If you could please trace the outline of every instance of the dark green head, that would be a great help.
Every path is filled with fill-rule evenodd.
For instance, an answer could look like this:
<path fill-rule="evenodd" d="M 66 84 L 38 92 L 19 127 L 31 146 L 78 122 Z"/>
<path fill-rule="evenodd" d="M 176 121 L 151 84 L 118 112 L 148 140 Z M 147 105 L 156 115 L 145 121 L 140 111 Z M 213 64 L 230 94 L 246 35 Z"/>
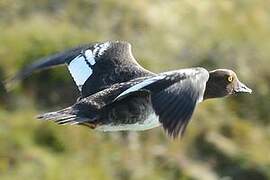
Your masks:
<path fill-rule="evenodd" d="M 236 73 L 231 70 L 225 69 L 216 69 L 218 70 L 210 71 L 209 74 L 209 78 L 207 82 L 205 91 L 204 95 L 204 99 L 215 98 L 217 98 L 240 93 L 252 93 L 252 90 L 238 80 Z"/>

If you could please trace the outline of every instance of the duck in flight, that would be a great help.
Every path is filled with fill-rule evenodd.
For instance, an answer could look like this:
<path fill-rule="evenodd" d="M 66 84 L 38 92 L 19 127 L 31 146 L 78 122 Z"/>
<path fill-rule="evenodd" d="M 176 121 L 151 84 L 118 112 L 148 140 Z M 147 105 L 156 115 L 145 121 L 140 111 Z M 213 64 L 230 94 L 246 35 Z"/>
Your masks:
<path fill-rule="evenodd" d="M 169 136 L 176 137 L 183 134 L 197 104 L 207 99 L 223 97 L 240 93 L 250 93 L 253 91 L 238 80 L 237 75 L 232 70 L 224 69 L 218 69 L 210 72 L 205 69 L 200 67 L 176 70 L 156 74 L 147 70 L 140 66 L 133 56 L 131 50 L 131 46 L 128 42 L 114 41 L 107 41 L 109 42 L 95 43 L 84 45 L 44 58 L 27 66 L 11 79 L 9 83 L 26 78 L 34 72 L 46 69 L 60 65 L 66 65 L 80 92 L 80 97 L 75 104 L 71 106 L 58 111 L 38 115 L 38 119 L 51 120 L 59 124 L 84 125 L 97 130 L 106 131 L 145 130 L 157 127 L 162 126 Z"/>

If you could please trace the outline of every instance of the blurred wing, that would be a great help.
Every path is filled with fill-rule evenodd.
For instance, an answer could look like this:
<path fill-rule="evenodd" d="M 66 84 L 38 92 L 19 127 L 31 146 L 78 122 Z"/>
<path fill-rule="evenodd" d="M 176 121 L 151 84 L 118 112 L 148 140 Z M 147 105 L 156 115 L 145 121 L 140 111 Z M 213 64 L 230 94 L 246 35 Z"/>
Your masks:
<path fill-rule="evenodd" d="M 182 79 L 176 83 L 164 90 L 152 95 L 152 103 L 155 111 L 158 116 L 159 114 L 159 119 L 162 124 L 164 128 L 171 137 L 176 137 L 180 134 L 183 135 L 186 127 L 193 113 L 197 103 L 202 101 L 206 83 L 209 77 L 208 73 L 205 69 L 201 68 L 194 68 L 188 69 L 181 70 L 176 73 L 182 75 Z"/>
<path fill-rule="evenodd" d="M 67 65 L 70 73 L 79 89 L 81 91 L 82 97 L 86 97 L 99 91 L 111 85 L 116 83 L 128 81 L 135 78 L 139 77 L 153 74 L 140 66 L 137 62 L 133 56 L 131 52 L 131 47 L 130 43 L 114 41 L 116 42 L 108 42 L 101 43 L 96 43 L 85 45 L 80 46 L 76 48 L 60 53 L 56 54 L 52 56 L 40 59 L 39 61 L 28 66 L 18 73 L 10 82 L 23 79 L 30 75 L 35 71 L 46 69 L 59 65 Z"/>
<path fill-rule="evenodd" d="M 8 87 L 12 87 L 12 85 L 16 83 L 16 82 L 24 79 L 31 75 L 33 73 L 37 71 L 41 71 L 47 69 L 52 68 L 56 66 L 64 65 L 68 63 L 78 55 L 86 45 L 82 45 L 84 46 L 79 46 L 75 48 L 59 53 L 55 54 L 54 55 L 39 59 L 39 60 L 25 67 L 20 71 L 13 77 L 9 79 L 5 82 L 5 86 Z M 93 45 L 89 45 L 87 46 L 91 46 Z"/>
<path fill-rule="evenodd" d="M 119 100 L 136 92 L 140 92 L 144 91 L 151 92 L 151 97 L 153 106 L 155 113 L 159 116 L 159 120 L 162 124 L 164 128 L 170 136 L 176 137 L 180 134 L 183 134 L 188 123 L 192 115 L 197 104 L 203 100 L 203 96 L 205 89 L 206 83 L 209 77 L 208 71 L 203 68 L 192 68 L 190 69 L 185 69 L 163 73 L 144 79 L 140 82 L 134 84 L 122 92 L 116 97 L 114 101 Z"/>

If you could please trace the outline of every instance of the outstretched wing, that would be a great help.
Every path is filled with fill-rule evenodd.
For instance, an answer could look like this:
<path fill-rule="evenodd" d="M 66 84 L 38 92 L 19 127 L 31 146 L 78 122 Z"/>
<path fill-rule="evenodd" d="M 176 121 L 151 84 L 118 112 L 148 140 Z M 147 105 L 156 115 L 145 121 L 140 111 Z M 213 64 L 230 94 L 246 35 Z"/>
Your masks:
<path fill-rule="evenodd" d="M 205 69 L 201 68 L 195 68 L 191 69 L 180 70 L 176 72 L 183 75 L 183 79 L 169 87 L 164 90 L 152 95 L 152 103 L 155 111 L 159 116 L 159 120 L 169 135 L 175 138 L 180 134 L 183 135 L 184 132 L 188 123 L 191 118 L 197 104 L 203 100 L 203 96 L 205 89 L 206 83 L 209 77 L 209 73 Z"/>
<path fill-rule="evenodd" d="M 58 65 L 62 65 L 66 64 L 76 84 L 81 92 L 82 97 L 86 97 L 99 91 L 111 85 L 116 83 L 128 81 L 135 78 L 143 76 L 152 75 L 153 73 L 142 68 L 137 62 L 133 56 L 131 50 L 131 46 L 128 42 L 112 41 L 101 43 L 94 43 L 77 47 L 55 55 L 40 59 L 40 60 L 26 67 L 15 76 L 10 82 L 23 79 L 30 75 L 34 72 L 53 67 Z"/>
<path fill-rule="evenodd" d="M 174 71 L 162 73 L 154 77 L 148 78 L 140 82 L 135 84 L 121 93 L 121 94 L 117 96 L 116 100 L 123 98 L 135 92 L 146 91 L 151 92 L 151 97 L 152 103 L 155 113 L 159 116 L 159 120 L 162 124 L 164 128 L 170 136 L 176 137 L 180 134 L 183 134 L 188 123 L 194 111 L 197 104 L 203 100 L 203 96 L 205 89 L 206 83 L 209 77 L 208 71 L 203 68 L 192 68 L 190 69 L 185 69 Z"/>

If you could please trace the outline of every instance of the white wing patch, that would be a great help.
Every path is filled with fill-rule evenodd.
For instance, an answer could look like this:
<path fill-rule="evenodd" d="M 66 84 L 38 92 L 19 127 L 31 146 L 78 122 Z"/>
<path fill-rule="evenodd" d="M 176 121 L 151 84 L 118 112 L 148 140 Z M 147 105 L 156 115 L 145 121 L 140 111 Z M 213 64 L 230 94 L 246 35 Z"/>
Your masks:
<path fill-rule="evenodd" d="M 141 89 L 146 86 L 153 83 L 166 77 L 166 75 L 159 75 L 161 76 L 156 76 L 145 80 L 131 87 L 123 92 L 114 99 L 115 100 L 116 100 L 127 94 L 131 93 L 132 92 L 139 91 L 137 90 Z"/>
<path fill-rule="evenodd" d="M 90 49 L 86 50 L 84 54 L 85 54 L 86 60 L 92 65 L 93 65 L 97 62 L 95 60 L 95 56 L 92 51 L 93 50 L 88 50 Z"/>
<path fill-rule="evenodd" d="M 93 54 L 96 56 L 100 56 L 108 49 L 111 44 L 110 42 L 106 42 L 104 43 L 95 45 L 95 48 Z"/>
<path fill-rule="evenodd" d="M 78 56 L 73 60 L 72 60 L 70 64 L 69 63 L 68 68 L 74 80 L 80 91 L 81 91 L 81 89 L 86 80 L 91 76 L 92 72 L 92 70 L 86 62 L 84 57 L 82 56 Z"/>
<path fill-rule="evenodd" d="M 102 55 L 109 47 L 111 43 L 109 42 L 104 42 L 106 43 L 97 44 L 95 45 L 93 50 L 89 49 L 88 49 L 83 52 L 75 58 L 69 63 L 68 68 L 74 80 L 80 91 L 82 90 L 82 87 L 89 77 L 92 75 L 93 71 L 92 66 L 96 64 L 96 58 Z"/>

